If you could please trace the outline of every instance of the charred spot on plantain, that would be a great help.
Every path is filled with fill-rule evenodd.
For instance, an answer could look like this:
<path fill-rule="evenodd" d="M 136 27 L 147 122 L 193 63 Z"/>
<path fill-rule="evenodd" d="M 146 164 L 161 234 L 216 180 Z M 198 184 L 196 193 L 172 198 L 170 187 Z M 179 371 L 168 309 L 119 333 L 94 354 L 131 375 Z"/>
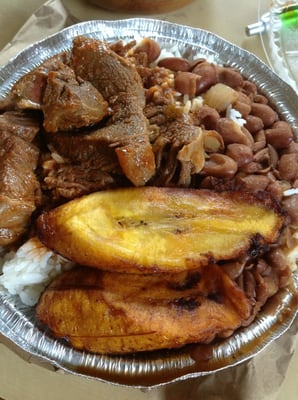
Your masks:
<path fill-rule="evenodd" d="M 168 285 L 169 288 L 174 290 L 181 291 L 182 291 L 194 288 L 197 285 L 201 278 L 201 274 L 200 273 L 196 271 L 197 272 L 192 272 L 188 273 L 184 280 L 180 282 L 170 282 Z"/>
<path fill-rule="evenodd" d="M 197 298 L 191 297 L 179 297 L 181 298 L 174 299 L 172 303 L 176 308 L 181 309 L 188 311 L 191 311 L 196 309 L 201 305 Z"/>
<path fill-rule="evenodd" d="M 183 233 L 184 232 L 186 231 L 178 228 L 177 228 L 172 232 L 176 235 L 178 235 Z"/>
<path fill-rule="evenodd" d="M 132 219 L 124 218 L 122 219 L 118 219 L 117 222 L 118 225 L 123 228 L 135 227 L 146 226 L 148 225 L 148 222 L 143 220 L 137 221 Z"/>
<path fill-rule="evenodd" d="M 288 213 L 282 205 L 281 202 L 270 193 L 262 190 L 260 190 L 255 193 L 256 198 L 260 201 L 261 201 L 264 206 L 272 210 L 283 218 L 283 224 L 280 229 L 280 233 L 291 221 L 291 219 Z"/>
<path fill-rule="evenodd" d="M 218 304 L 223 304 L 223 297 L 222 293 L 221 293 L 217 291 L 213 292 L 212 292 L 207 295 L 207 299 L 208 299 Z"/>
<path fill-rule="evenodd" d="M 248 250 L 248 256 L 253 259 L 259 257 L 263 254 L 267 252 L 268 252 L 270 246 L 265 242 L 263 237 L 261 234 L 257 233 L 251 238 L 250 243 L 250 247 Z"/>

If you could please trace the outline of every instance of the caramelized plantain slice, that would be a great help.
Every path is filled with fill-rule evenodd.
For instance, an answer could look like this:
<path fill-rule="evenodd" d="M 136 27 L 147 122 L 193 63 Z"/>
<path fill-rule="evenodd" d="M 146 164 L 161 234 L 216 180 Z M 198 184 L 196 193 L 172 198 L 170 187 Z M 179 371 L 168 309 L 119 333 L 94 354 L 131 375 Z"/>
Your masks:
<path fill-rule="evenodd" d="M 205 190 L 147 187 L 121 189 L 94 193 L 67 203 L 40 216 L 37 223 L 38 233 L 41 241 L 48 247 L 65 257 L 79 264 L 119 272 L 175 272 L 194 269 L 211 261 L 229 260 L 247 252 L 256 256 L 269 244 L 276 242 L 284 223 L 284 218 L 277 204 L 269 197 L 264 194 L 259 197 L 250 193 L 232 192 L 218 193 Z"/>
<path fill-rule="evenodd" d="M 233 333 L 251 314 L 252 307 L 244 293 L 218 265 L 213 264 L 206 266 L 202 266 L 199 270 L 177 274 L 154 274 L 148 275 L 115 273 L 79 266 L 56 278 L 42 295 L 36 309 L 37 319 L 48 327 L 54 336 L 66 338 L 74 348 L 81 349 L 97 353 L 108 353 L 112 354 L 145 351 L 167 348 L 177 348 L 189 343 L 208 343 L 218 335 L 224 337 Z"/>

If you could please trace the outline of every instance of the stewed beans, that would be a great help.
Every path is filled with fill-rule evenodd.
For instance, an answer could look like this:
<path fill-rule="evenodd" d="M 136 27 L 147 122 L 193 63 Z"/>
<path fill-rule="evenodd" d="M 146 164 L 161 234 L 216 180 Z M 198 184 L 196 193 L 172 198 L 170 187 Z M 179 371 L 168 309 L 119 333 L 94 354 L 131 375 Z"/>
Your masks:
<path fill-rule="evenodd" d="M 268 99 L 252 81 L 248 80 L 237 70 L 228 66 L 218 65 L 201 57 L 191 60 L 181 57 L 169 56 L 163 57 L 158 44 L 151 40 L 150 45 L 145 41 L 146 46 L 150 49 L 149 59 L 152 64 L 152 54 L 158 55 L 154 66 L 150 65 L 150 73 L 146 72 L 139 66 L 147 95 L 147 103 L 145 111 L 150 122 L 154 124 L 160 120 L 159 129 L 165 131 L 169 119 L 185 119 L 187 123 L 201 128 L 205 138 L 209 137 L 203 149 L 205 161 L 202 170 L 186 181 L 191 185 L 213 188 L 243 188 L 250 191 L 267 190 L 280 200 L 286 201 L 287 209 L 291 208 L 291 202 L 283 197 L 284 190 L 298 187 L 298 145 L 295 141 L 293 131 L 289 123 L 283 120 Z M 164 152 L 158 156 L 165 160 L 168 153 L 173 165 L 173 145 L 168 138 L 167 145 L 163 146 Z M 298 220 L 298 207 L 294 207 L 290 211 L 294 221 Z M 174 179 L 180 165 L 175 164 L 176 172 L 172 174 Z M 144 49 L 144 45 L 140 44 L 136 49 Z M 149 96 L 154 87 L 154 96 Z M 177 146 L 177 141 L 172 134 L 172 137 Z M 213 143 L 213 147 L 208 147 L 208 143 Z M 168 164 L 162 162 L 163 167 Z"/>
<path fill-rule="evenodd" d="M 298 148 L 291 125 L 282 119 L 275 108 L 253 82 L 247 79 L 237 70 L 228 66 L 217 65 L 202 58 L 191 60 L 180 57 L 162 57 L 162 51 L 154 65 L 150 65 L 149 69 L 139 66 L 140 75 L 143 79 L 147 100 L 145 112 L 150 123 L 157 126 L 153 142 L 160 168 L 157 180 L 153 184 L 186 186 L 219 190 L 242 190 L 254 192 L 266 191 L 271 193 L 276 200 L 281 202 L 290 219 L 289 225 L 281 239 L 281 247 L 274 248 L 256 262 L 243 259 L 221 265 L 255 303 L 255 314 L 269 297 L 288 283 L 290 275 L 289 263 L 285 254 L 297 241 L 293 235 L 298 225 L 298 196 L 295 191 L 298 186 Z M 196 140 L 200 145 L 194 145 L 194 137 L 187 134 L 189 127 L 181 134 L 183 124 L 199 128 L 198 135 L 202 135 L 203 141 Z M 200 158 L 200 168 L 193 168 L 191 161 Z M 175 125 L 179 119 L 179 129 L 175 132 Z M 293 195 L 286 196 L 290 190 L 294 190 Z M 154 97 L 150 96 L 154 87 Z M 163 180 L 163 171 L 167 171 Z"/>

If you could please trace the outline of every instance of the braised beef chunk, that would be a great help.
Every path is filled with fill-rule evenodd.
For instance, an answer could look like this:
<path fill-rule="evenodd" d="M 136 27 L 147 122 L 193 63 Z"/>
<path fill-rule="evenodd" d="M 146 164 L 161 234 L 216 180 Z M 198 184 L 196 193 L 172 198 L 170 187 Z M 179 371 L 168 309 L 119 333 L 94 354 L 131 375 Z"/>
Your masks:
<path fill-rule="evenodd" d="M 45 189 L 51 192 L 54 200 L 59 200 L 59 198 L 70 199 L 96 191 L 129 184 L 129 182 L 121 169 L 114 149 L 108 143 L 101 141 L 95 135 L 94 144 L 91 140 L 91 135 L 84 133 L 78 133 L 71 135 L 66 132 L 60 132 L 55 134 L 50 135 L 50 141 L 48 145 L 53 151 L 42 164 Z M 86 136 L 90 139 L 88 142 Z"/>
<path fill-rule="evenodd" d="M 61 198 L 70 200 L 86 194 L 109 188 L 116 187 L 117 182 L 113 175 L 107 172 L 103 171 L 96 161 L 96 160 L 84 161 L 78 165 L 69 163 L 59 164 L 50 160 L 51 166 L 48 165 L 49 169 L 48 173 L 44 180 L 47 189 L 51 191 L 53 200 L 60 200 Z M 46 163 L 44 163 L 44 168 L 46 168 Z"/>
<path fill-rule="evenodd" d="M 53 151 L 58 153 L 62 157 L 76 164 L 92 159 L 97 161 L 98 166 L 102 166 L 107 171 L 112 171 L 116 170 L 121 173 L 115 152 L 113 148 L 109 146 L 109 142 L 102 140 L 100 141 L 96 134 L 98 130 L 94 130 L 94 132 L 82 131 L 74 134 L 70 134 L 67 132 L 58 132 L 47 136 L 46 140 L 49 148 Z"/>
<path fill-rule="evenodd" d="M 123 179 L 124 175 L 119 165 L 115 151 L 106 143 L 95 138 L 94 142 L 86 140 L 87 133 L 81 132 L 70 134 L 67 132 L 59 132 L 54 134 L 48 135 L 48 146 L 51 150 L 48 158 L 43 161 L 42 166 L 45 188 L 51 192 L 54 199 L 56 200 L 60 197 L 70 199 L 99 190 L 107 189 L 115 186 L 116 182 L 119 184 Z"/>
<path fill-rule="evenodd" d="M 178 118 L 177 116 L 176 120 L 168 120 L 161 125 L 159 133 L 153 143 L 153 149 L 155 154 L 157 170 L 156 174 L 152 180 L 152 184 L 159 186 L 167 186 L 173 183 L 178 186 L 189 186 L 191 181 L 191 176 L 199 171 L 203 168 L 204 152 L 204 143 L 201 128 L 193 125 L 191 118 Z"/>
<path fill-rule="evenodd" d="M 62 53 L 52 57 L 36 68 L 32 71 L 24 75 L 15 83 L 7 97 L 0 101 L 0 110 L 27 109 L 40 109 L 47 81 L 49 71 L 58 71 L 67 60 L 66 54 Z"/>
<path fill-rule="evenodd" d="M 33 170 L 37 167 L 39 153 L 38 149 L 32 144 L 15 135 L 8 136 L 0 132 L 0 246 L 4 246 L 12 243 L 19 239 L 25 232 L 29 225 L 31 216 L 36 207 L 37 196 L 39 189 L 39 184 Z"/>
<path fill-rule="evenodd" d="M 2 133 L 2 140 L 5 135 L 9 136 L 11 135 L 15 135 L 20 137 L 29 142 L 32 142 L 36 135 L 40 129 L 40 125 L 39 120 L 28 114 L 22 112 L 16 111 L 7 111 L 0 115 L 0 130 Z"/>
<path fill-rule="evenodd" d="M 71 67 L 73 68 L 77 76 L 92 83 L 106 99 L 116 96 L 120 93 L 126 93 L 128 97 L 136 99 L 138 104 L 142 109 L 145 105 L 144 89 L 139 75 L 134 65 L 126 58 L 122 57 L 117 54 L 109 47 L 107 43 L 97 40 L 81 36 L 74 38 L 73 47 L 70 62 Z"/>
<path fill-rule="evenodd" d="M 136 186 L 144 185 L 155 174 L 155 163 L 154 156 L 149 139 L 149 124 L 143 112 L 145 104 L 145 93 L 140 77 L 135 67 L 131 62 L 112 51 L 107 44 L 101 41 L 78 36 L 74 41 L 71 59 L 71 64 L 77 76 L 92 83 L 109 103 L 112 109 L 113 115 L 105 127 L 85 136 L 86 147 L 93 148 L 104 142 L 115 148 L 119 163 L 126 177 Z"/>
<path fill-rule="evenodd" d="M 112 50 L 119 55 L 123 57 L 125 57 L 130 50 L 134 47 L 135 47 L 137 43 L 136 40 L 132 40 L 126 43 L 121 40 L 119 40 L 113 43 L 109 43 L 109 46 L 111 50 Z"/>
<path fill-rule="evenodd" d="M 108 114 L 108 103 L 103 98 L 96 88 L 89 82 L 84 81 L 79 78 L 77 79 L 73 70 L 66 65 L 62 65 L 59 71 L 50 71 L 48 74 L 47 83 L 42 102 L 42 109 L 44 116 L 44 129 L 48 132 L 66 131 L 94 124 L 102 120 Z"/>

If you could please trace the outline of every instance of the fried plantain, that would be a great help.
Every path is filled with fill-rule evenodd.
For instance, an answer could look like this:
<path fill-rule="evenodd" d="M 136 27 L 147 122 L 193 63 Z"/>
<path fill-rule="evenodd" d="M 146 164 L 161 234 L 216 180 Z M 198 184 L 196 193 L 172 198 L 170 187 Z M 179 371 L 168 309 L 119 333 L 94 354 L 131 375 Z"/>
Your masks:
<path fill-rule="evenodd" d="M 114 271 L 140 273 L 165 272 L 176 272 L 195 269 L 212 261 L 216 261 L 233 259 L 246 252 L 258 256 L 267 245 L 277 241 L 285 219 L 277 204 L 268 195 L 257 196 L 249 193 L 231 192 L 218 193 L 206 190 L 148 187 L 129 188 L 98 192 L 74 200 L 41 215 L 36 223 L 40 240 L 49 248 L 78 264 Z"/>
<path fill-rule="evenodd" d="M 202 266 L 196 271 L 174 274 L 155 274 L 147 275 L 110 272 L 80 266 L 68 271 L 54 280 L 42 295 L 36 309 L 37 319 L 49 327 L 54 336 L 66 338 L 74 348 L 100 353 L 116 354 L 154 350 L 168 348 L 177 348 L 189 343 L 208 343 L 216 337 L 229 335 L 243 323 L 251 314 L 252 307 L 244 293 L 217 264 Z"/>

